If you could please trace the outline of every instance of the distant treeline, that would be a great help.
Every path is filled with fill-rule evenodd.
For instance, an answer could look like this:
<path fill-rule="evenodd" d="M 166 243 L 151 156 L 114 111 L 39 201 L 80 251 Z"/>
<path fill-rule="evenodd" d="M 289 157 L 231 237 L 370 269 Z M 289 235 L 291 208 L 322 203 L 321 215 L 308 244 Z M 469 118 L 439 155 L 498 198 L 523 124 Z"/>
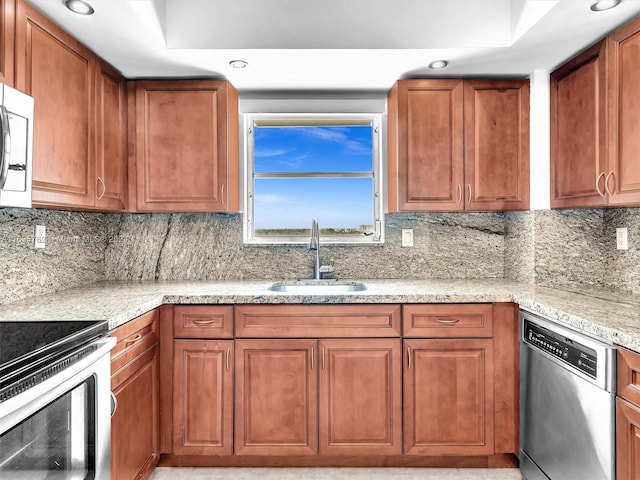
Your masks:
<path fill-rule="evenodd" d="M 255 229 L 255 236 L 268 236 L 272 235 L 285 236 L 310 236 L 310 229 L 297 229 L 293 228 L 291 229 Z M 340 235 L 361 235 L 362 231 L 357 228 L 322 228 L 320 232 L 321 236 L 325 235 L 329 236 Z"/>

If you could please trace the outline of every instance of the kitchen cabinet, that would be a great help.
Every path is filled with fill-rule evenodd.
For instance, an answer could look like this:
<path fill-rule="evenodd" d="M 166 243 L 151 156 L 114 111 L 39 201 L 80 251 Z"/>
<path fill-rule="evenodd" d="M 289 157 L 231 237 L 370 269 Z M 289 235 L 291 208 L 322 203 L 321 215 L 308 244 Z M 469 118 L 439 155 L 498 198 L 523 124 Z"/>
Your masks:
<path fill-rule="evenodd" d="M 125 80 L 122 76 L 27 2 L 18 0 L 16 28 L 16 87 L 35 98 L 32 196 L 33 206 L 88 210 L 121 211 L 126 209 L 127 177 L 126 135 L 127 131 Z"/>
<path fill-rule="evenodd" d="M 640 388 L 640 354 L 623 348 L 618 348 L 617 381 L 616 416 L 616 479 L 621 480 L 640 480 L 640 465 L 637 461 L 640 456 Z"/>
<path fill-rule="evenodd" d="M 556 208 L 572 208 L 576 207 L 640 205 L 640 166 L 636 153 L 640 145 L 637 134 L 640 124 L 637 112 L 640 107 L 637 92 L 640 87 L 640 72 L 637 60 L 640 47 L 640 19 L 635 19 L 551 73 L 551 207 Z"/>
<path fill-rule="evenodd" d="M 317 425 L 317 361 L 314 361 L 317 341 L 305 339 L 270 339 L 262 340 L 236 340 L 235 437 L 235 455 L 305 455 L 316 454 L 318 450 Z"/>
<path fill-rule="evenodd" d="M 236 337 L 236 404 L 235 451 L 237 455 L 364 455 L 401 454 L 401 404 L 402 400 L 400 326 L 400 307 L 396 305 L 239 305 L 235 307 Z M 388 336 L 398 338 L 362 338 L 366 332 L 372 337 Z M 237 337 L 263 337 L 242 339 Z"/>
<path fill-rule="evenodd" d="M 96 169 L 97 190 L 95 198 L 95 206 L 100 209 L 115 211 L 125 210 L 127 206 L 127 104 L 126 81 L 119 73 L 102 61 L 96 61 Z"/>
<path fill-rule="evenodd" d="M 15 18 L 16 0 L 0 0 L 0 83 L 14 87 L 14 57 L 15 35 Z"/>
<path fill-rule="evenodd" d="M 222 340 L 231 337 L 232 320 L 232 306 L 192 305 L 194 306 L 177 306 L 173 308 L 173 434 L 171 453 L 178 455 L 231 455 L 233 450 L 232 428 L 233 424 L 233 368 L 234 340 Z"/>
<path fill-rule="evenodd" d="M 517 451 L 517 394 L 518 372 L 516 363 L 517 311 L 511 304 L 473 304 L 469 305 L 403 305 L 405 359 L 404 366 L 404 447 L 406 455 L 490 455 Z"/>
<path fill-rule="evenodd" d="M 122 480 L 145 479 L 150 476 L 159 458 L 158 445 L 159 411 L 158 394 L 158 361 L 159 357 L 158 312 L 154 310 L 133 320 L 113 331 L 112 335 L 116 337 L 117 343 L 111 353 L 111 365 L 112 371 L 111 386 L 116 402 L 116 410 L 112 417 L 111 476 L 112 480 Z"/>
<path fill-rule="evenodd" d="M 174 345 L 174 432 L 173 453 L 188 455 L 230 455 L 232 451 L 232 387 L 233 375 L 232 371 L 233 341 L 199 340 L 175 340 Z"/>
<path fill-rule="evenodd" d="M 551 132 L 551 207 L 556 208 L 587 206 L 600 206 L 606 204 L 605 183 L 607 171 L 606 94 L 606 44 L 603 40 L 552 73 L 550 78 Z"/>
<path fill-rule="evenodd" d="M 319 341 L 318 352 L 320 356 L 319 365 L 319 450 L 321 454 L 344 455 L 397 455 L 402 453 L 402 355 L 400 339 L 324 339 Z"/>
<path fill-rule="evenodd" d="M 229 82 L 214 80 L 135 81 L 135 109 L 130 114 L 130 121 L 135 122 L 135 163 L 136 205 L 131 208 L 141 212 L 160 211 L 183 211 L 192 212 L 205 211 L 234 212 L 239 210 L 238 181 L 238 106 L 237 92 Z"/>
<path fill-rule="evenodd" d="M 389 94 L 389 154 L 388 211 L 487 211 L 524 210 L 529 207 L 529 81 L 509 80 L 403 80 L 396 82 Z"/>
<path fill-rule="evenodd" d="M 16 28 L 16 87 L 35 98 L 32 200 L 35 206 L 93 207 L 95 196 L 94 104 L 95 56 L 85 47 L 25 1 L 18 0 Z"/>

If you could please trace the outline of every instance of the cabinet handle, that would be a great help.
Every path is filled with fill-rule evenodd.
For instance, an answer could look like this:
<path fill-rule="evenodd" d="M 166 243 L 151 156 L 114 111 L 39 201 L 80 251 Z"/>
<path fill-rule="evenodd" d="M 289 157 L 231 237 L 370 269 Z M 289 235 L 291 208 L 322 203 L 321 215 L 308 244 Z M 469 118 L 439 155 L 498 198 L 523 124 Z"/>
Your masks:
<path fill-rule="evenodd" d="M 133 344 L 141 340 L 142 336 L 141 334 L 136 334 L 136 335 L 129 339 L 125 340 L 125 345 L 129 346 L 127 345 Z"/>
<path fill-rule="evenodd" d="M 442 324 L 455 324 L 460 322 L 460 320 L 456 318 L 451 319 L 439 318 L 435 320 L 437 321 L 435 322 Z"/>
<path fill-rule="evenodd" d="M 103 198 L 103 197 L 106 192 L 106 186 L 104 180 L 99 176 L 97 177 L 98 181 L 102 187 L 102 192 L 98 195 L 97 199 L 99 200 Z"/>
<path fill-rule="evenodd" d="M 605 174 L 606 173 L 602 172 L 597 176 L 595 183 L 595 187 L 597 192 L 601 197 L 605 197 L 605 192 L 600 190 L 599 186 L 601 178 L 605 176 Z"/>
<path fill-rule="evenodd" d="M 468 189 L 468 194 L 469 194 L 468 198 L 468 202 L 466 203 L 471 203 L 472 199 L 472 188 L 471 184 L 469 184 L 467 185 Z"/>
<path fill-rule="evenodd" d="M 224 184 L 222 184 L 221 187 L 221 200 L 222 204 L 223 204 L 227 203 L 225 202 L 224 193 Z"/>
<path fill-rule="evenodd" d="M 228 372 L 230 369 L 230 348 L 227 348 L 226 353 L 226 368 Z"/>
<path fill-rule="evenodd" d="M 321 359 L 322 363 L 322 368 L 324 371 L 325 365 L 325 349 L 323 346 L 322 351 Z"/>
<path fill-rule="evenodd" d="M 458 199 L 456 203 L 458 203 L 458 204 L 462 202 L 462 195 L 463 191 L 462 184 L 458 184 Z"/>
<path fill-rule="evenodd" d="M 196 319 L 191 321 L 194 322 L 192 323 L 199 325 L 209 325 L 214 323 L 216 321 L 213 319 L 205 319 L 207 320 L 200 319 Z"/>
<path fill-rule="evenodd" d="M 607 193 L 612 196 L 614 195 L 614 191 L 611 190 L 610 191 L 609 185 L 609 181 L 613 176 L 614 182 L 614 189 L 615 191 L 615 175 L 614 171 L 611 171 L 607 176 L 605 180 L 605 188 Z"/>
<path fill-rule="evenodd" d="M 411 369 L 411 350 L 409 346 L 407 346 L 407 351 L 408 369 Z"/>
<path fill-rule="evenodd" d="M 311 357 L 310 355 L 311 370 L 315 369 L 314 368 L 314 358 L 315 354 L 314 347 L 311 347 Z"/>
<path fill-rule="evenodd" d="M 111 405 L 110 411 L 111 409 L 111 415 L 109 416 L 113 417 L 115 414 L 117 410 L 118 405 L 118 401 L 117 398 L 113 392 L 112 390 L 110 393 L 111 403 L 110 401 Z"/>

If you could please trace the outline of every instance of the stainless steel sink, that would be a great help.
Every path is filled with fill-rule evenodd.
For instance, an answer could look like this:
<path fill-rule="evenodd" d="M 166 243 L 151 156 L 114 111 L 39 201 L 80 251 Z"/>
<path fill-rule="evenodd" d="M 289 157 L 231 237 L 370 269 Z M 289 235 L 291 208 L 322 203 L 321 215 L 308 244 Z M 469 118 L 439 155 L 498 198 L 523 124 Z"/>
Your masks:
<path fill-rule="evenodd" d="M 342 293 L 358 292 L 366 290 L 366 285 L 359 282 L 328 280 L 299 280 L 295 281 L 285 281 L 272 284 L 268 289 L 276 292 L 284 292 L 292 294 L 317 295 L 344 294 Z"/>

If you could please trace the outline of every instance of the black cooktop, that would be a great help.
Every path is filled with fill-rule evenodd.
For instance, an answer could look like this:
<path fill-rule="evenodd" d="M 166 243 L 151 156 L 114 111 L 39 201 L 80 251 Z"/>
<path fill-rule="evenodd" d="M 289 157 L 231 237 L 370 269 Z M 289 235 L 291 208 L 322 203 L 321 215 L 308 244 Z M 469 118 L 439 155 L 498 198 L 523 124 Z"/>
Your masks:
<path fill-rule="evenodd" d="M 10 321 L 0 323 L 0 402 L 12 396 L 6 393 L 10 389 L 16 393 L 45 379 L 47 375 L 38 375 L 69 356 L 76 350 L 98 338 L 108 333 L 108 321 Z M 16 389 L 18 384 L 26 382 L 29 386 Z"/>

